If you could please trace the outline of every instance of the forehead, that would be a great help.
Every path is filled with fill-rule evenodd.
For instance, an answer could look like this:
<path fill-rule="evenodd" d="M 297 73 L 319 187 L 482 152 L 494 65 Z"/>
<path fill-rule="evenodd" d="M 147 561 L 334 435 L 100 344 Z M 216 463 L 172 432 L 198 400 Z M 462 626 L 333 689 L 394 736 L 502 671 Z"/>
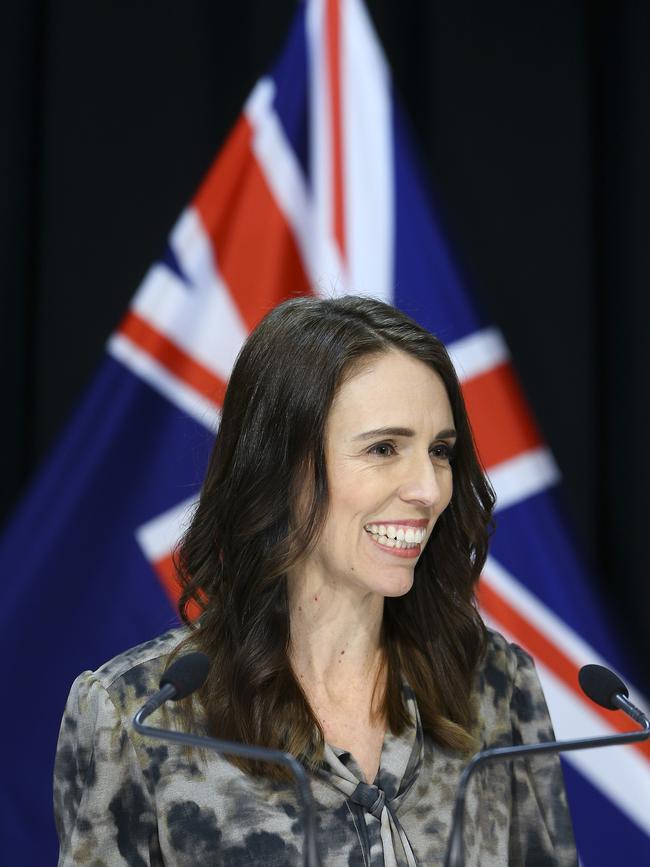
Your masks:
<path fill-rule="evenodd" d="M 453 427 L 453 414 L 444 384 L 440 376 L 425 363 L 403 352 L 393 351 L 363 359 L 357 369 L 342 383 L 334 399 L 328 420 L 328 431 L 332 434 L 374 429 L 387 426 L 421 428 L 431 433 L 431 428 L 439 429 Z"/>

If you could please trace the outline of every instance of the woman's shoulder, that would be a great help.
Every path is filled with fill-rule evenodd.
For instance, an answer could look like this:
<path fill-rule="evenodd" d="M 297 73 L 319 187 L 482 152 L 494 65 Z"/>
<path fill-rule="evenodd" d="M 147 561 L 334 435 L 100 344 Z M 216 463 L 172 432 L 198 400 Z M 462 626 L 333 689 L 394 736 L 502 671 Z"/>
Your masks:
<path fill-rule="evenodd" d="M 158 682 L 171 654 L 189 633 L 187 628 L 176 628 L 117 655 L 93 671 L 84 671 L 73 683 L 62 719 L 54 767 L 54 798 L 55 816 L 61 847 L 60 864 L 85 863 L 117 863 L 116 838 L 123 857 L 127 857 L 125 845 L 131 855 L 130 863 L 149 863 L 149 844 L 155 833 L 156 821 L 151 793 L 153 780 L 159 776 L 164 754 L 150 747 L 133 731 L 132 720 L 135 713 L 158 688 Z M 157 722 L 169 727 L 167 711 L 161 708 Z"/>
<path fill-rule="evenodd" d="M 479 672 L 493 679 L 504 678 L 511 682 L 516 676 L 520 669 L 534 666 L 533 660 L 529 653 L 515 643 L 508 640 L 496 630 L 488 628 L 485 652 L 479 666 Z"/>
<path fill-rule="evenodd" d="M 513 705 L 518 705 L 526 695 L 533 696 L 542 695 L 532 657 L 518 645 L 509 641 L 498 632 L 488 629 L 486 648 L 476 673 L 473 691 L 479 717 L 485 723 L 496 723 L 498 719 L 509 720 Z"/>
<path fill-rule="evenodd" d="M 176 627 L 156 637 L 124 651 L 107 661 L 94 671 L 83 672 L 75 682 L 76 687 L 82 686 L 88 689 L 92 687 L 106 693 L 119 711 L 129 713 L 135 706 L 139 706 L 159 689 L 159 680 L 166 668 L 171 654 L 189 634 L 188 627 Z"/>
<path fill-rule="evenodd" d="M 134 670 L 144 671 L 155 669 L 159 666 L 164 666 L 169 656 L 188 635 L 189 631 L 187 627 L 180 626 L 171 629 L 155 637 L 133 647 L 121 652 L 104 663 L 94 672 L 95 677 L 107 688 L 120 678 L 129 677 Z"/>

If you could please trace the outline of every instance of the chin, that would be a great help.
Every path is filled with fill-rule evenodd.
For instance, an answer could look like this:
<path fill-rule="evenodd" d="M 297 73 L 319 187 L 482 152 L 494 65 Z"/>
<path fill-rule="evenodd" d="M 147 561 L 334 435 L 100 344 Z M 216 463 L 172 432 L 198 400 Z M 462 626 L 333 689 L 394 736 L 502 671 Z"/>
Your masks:
<path fill-rule="evenodd" d="M 410 591 L 413 585 L 413 579 L 412 576 L 408 579 L 397 581 L 387 582 L 379 591 L 384 597 L 393 598 L 404 596 Z"/>

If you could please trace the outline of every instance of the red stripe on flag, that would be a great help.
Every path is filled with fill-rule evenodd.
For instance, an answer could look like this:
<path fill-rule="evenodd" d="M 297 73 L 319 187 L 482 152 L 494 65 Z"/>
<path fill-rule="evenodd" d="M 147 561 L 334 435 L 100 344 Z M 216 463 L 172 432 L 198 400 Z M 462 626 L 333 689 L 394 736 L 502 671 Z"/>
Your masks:
<path fill-rule="evenodd" d="M 343 130 L 341 75 L 341 21 L 339 0 L 327 0 L 326 9 L 326 29 L 327 59 L 331 138 L 330 149 L 332 174 L 333 234 L 337 242 L 344 262 L 346 253 L 345 236 L 344 186 L 343 171 Z"/>
<path fill-rule="evenodd" d="M 226 385 L 223 380 L 180 348 L 168 338 L 133 311 L 128 311 L 119 328 L 119 332 L 158 362 L 176 377 L 216 405 L 223 406 L 226 389 Z"/>
<path fill-rule="evenodd" d="M 212 242 L 218 269 L 248 329 L 252 330 L 265 313 L 287 298 L 310 293 L 310 288 L 292 232 L 276 202 L 251 149 L 252 129 L 246 117 L 242 115 L 200 188 L 193 203 L 200 215 L 205 230 Z"/>
<path fill-rule="evenodd" d="M 541 662 L 550 670 L 582 701 L 593 711 L 597 713 L 613 728 L 622 732 L 630 730 L 630 721 L 624 714 L 607 710 L 585 698 L 578 687 L 578 668 L 570 658 L 522 615 L 499 593 L 485 579 L 479 583 L 478 597 L 481 608 L 515 638 L 533 657 Z M 633 744 L 645 757 L 650 759 L 650 742 Z"/>
<path fill-rule="evenodd" d="M 525 402 L 520 386 L 509 364 L 502 364 L 465 382 L 462 387 L 464 397 L 471 422 L 478 451 L 484 466 L 488 469 L 523 452 L 540 446 L 542 440 Z"/>
<path fill-rule="evenodd" d="M 161 583 L 175 610 L 177 610 L 178 602 L 180 597 L 181 589 L 178 580 L 172 554 L 170 554 L 165 557 L 152 564 L 155 571 Z M 202 612 L 200 606 L 193 600 L 188 606 L 187 612 L 191 620 L 197 619 Z"/>

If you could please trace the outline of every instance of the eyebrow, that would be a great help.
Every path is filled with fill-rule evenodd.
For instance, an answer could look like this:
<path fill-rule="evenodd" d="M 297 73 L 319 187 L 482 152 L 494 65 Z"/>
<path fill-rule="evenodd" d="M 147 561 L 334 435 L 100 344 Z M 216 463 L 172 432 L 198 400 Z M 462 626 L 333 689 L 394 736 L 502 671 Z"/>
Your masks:
<path fill-rule="evenodd" d="M 353 440 L 366 440 L 378 437 L 394 436 L 401 437 L 411 437 L 415 436 L 415 432 L 411 428 L 397 427 L 383 427 L 364 432 L 355 436 Z M 446 439 L 457 438 L 456 429 L 450 428 L 441 431 L 436 434 L 434 439 Z"/>

